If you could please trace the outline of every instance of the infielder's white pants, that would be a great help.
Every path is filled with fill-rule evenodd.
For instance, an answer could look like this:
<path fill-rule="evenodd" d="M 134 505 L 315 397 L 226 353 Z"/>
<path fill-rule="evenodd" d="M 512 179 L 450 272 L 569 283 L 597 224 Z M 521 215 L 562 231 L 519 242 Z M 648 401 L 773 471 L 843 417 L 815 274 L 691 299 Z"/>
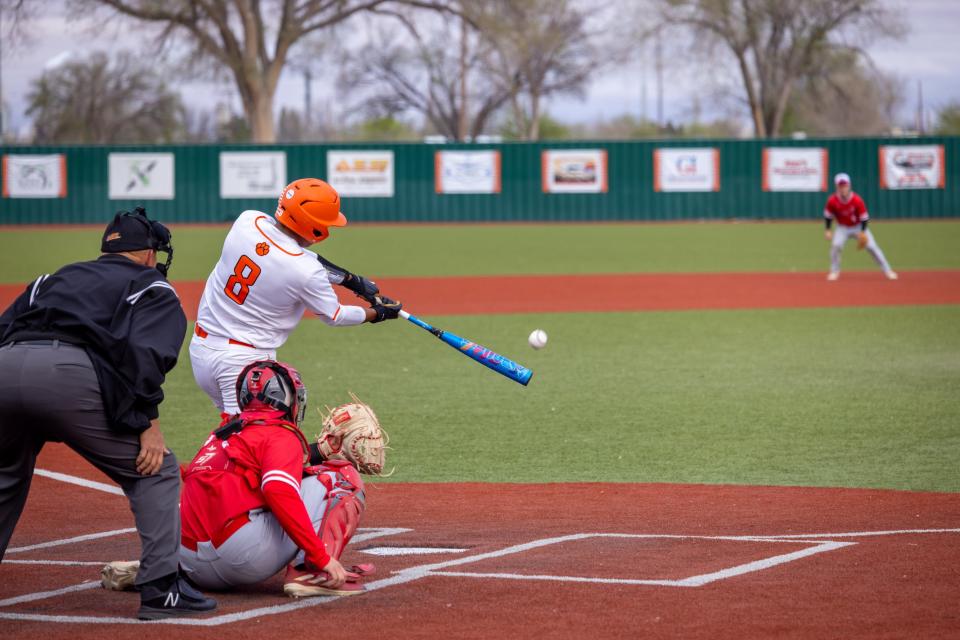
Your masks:
<path fill-rule="evenodd" d="M 194 335 L 191 341 L 189 350 L 193 374 L 198 385 L 208 395 L 219 410 L 232 415 L 239 412 L 236 395 L 236 382 L 244 367 L 253 362 L 267 359 L 276 360 L 276 352 L 237 345 L 226 345 L 213 347 L 205 343 L 206 339 Z"/>
<path fill-rule="evenodd" d="M 214 547 L 211 542 L 199 542 L 195 552 L 180 545 L 179 556 L 180 566 L 197 586 L 203 589 L 220 590 L 235 586 L 254 584 L 267 580 L 300 555 L 297 562 L 302 562 L 302 553 L 270 511 L 253 510 L 249 513 L 250 521 L 231 535 L 220 547 Z M 301 486 L 303 500 L 315 530 L 319 530 L 327 504 L 327 489 L 315 475 L 303 478 Z"/>
<path fill-rule="evenodd" d="M 844 246 L 849 239 L 856 239 L 861 229 L 860 225 L 850 226 L 837 225 L 833 233 L 830 255 L 831 261 L 831 272 L 840 272 L 841 253 Z M 871 231 L 868 228 L 865 232 L 868 240 L 866 249 L 884 272 L 890 271 L 891 268 L 878 244 L 877 244 Z"/>

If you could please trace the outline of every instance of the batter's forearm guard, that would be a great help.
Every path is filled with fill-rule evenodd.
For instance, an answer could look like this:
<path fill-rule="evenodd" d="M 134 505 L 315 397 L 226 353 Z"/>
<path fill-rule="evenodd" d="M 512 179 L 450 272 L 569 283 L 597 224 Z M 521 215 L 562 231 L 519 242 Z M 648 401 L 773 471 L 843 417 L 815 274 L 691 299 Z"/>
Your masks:
<path fill-rule="evenodd" d="M 337 277 L 341 279 L 341 282 L 346 281 L 352 274 L 347 270 L 331 262 L 323 257 L 324 256 L 317 255 L 318 260 L 328 272 L 333 274 Z"/>

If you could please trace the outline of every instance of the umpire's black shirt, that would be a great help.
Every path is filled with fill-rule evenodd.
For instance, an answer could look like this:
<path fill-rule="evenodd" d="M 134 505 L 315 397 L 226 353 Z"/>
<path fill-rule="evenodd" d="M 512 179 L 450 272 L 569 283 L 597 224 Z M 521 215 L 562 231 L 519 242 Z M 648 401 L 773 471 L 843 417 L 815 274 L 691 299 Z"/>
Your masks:
<path fill-rule="evenodd" d="M 172 287 L 157 269 L 136 263 L 121 254 L 106 254 L 95 260 L 67 265 L 52 275 L 43 275 L 33 282 L 0 317 L 0 345 L 18 341 L 57 339 L 85 348 L 97 373 L 105 412 L 110 423 L 118 428 L 142 431 L 149 427 L 149 421 L 158 417 L 158 406 L 163 399 L 162 384 L 166 375 L 175 365 L 185 336 L 186 319 L 178 298 Z"/>

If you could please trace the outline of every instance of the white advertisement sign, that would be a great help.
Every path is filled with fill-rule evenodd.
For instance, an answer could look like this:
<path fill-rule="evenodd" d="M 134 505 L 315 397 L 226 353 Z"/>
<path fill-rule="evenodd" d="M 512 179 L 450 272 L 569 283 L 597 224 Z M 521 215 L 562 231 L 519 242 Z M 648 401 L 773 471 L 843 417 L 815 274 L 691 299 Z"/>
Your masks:
<path fill-rule="evenodd" d="M 662 148 L 654 150 L 654 190 L 666 192 L 701 192 L 720 191 L 719 152 L 717 148 Z"/>
<path fill-rule="evenodd" d="M 61 198 L 66 196 L 67 185 L 65 156 L 61 154 L 38 155 L 16 154 L 3 155 L 3 196 L 11 198 Z"/>
<path fill-rule="evenodd" d="M 764 148 L 763 153 L 763 166 L 762 187 L 764 191 L 826 191 L 828 187 L 828 151 L 824 148 L 805 148 L 781 147 L 779 148 Z"/>
<path fill-rule="evenodd" d="M 287 183 L 286 174 L 286 152 L 220 152 L 220 198 L 277 198 Z"/>
<path fill-rule="evenodd" d="M 940 145 L 889 145 L 880 147 L 880 174 L 881 188 L 890 189 L 922 189 L 945 188 L 944 146 Z"/>
<path fill-rule="evenodd" d="M 544 192 L 553 193 L 598 193 L 607 191 L 607 154 L 605 150 L 593 149 L 567 149 L 565 150 L 547 150 L 542 152 L 542 187 Z"/>
<path fill-rule="evenodd" d="M 472 193 L 500 193 L 501 175 L 500 152 L 492 149 L 482 151 L 437 151 L 435 155 L 435 187 L 437 193 L 467 194 Z"/>
<path fill-rule="evenodd" d="M 109 179 L 109 196 L 110 200 L 127 199 L 174 199 L 174 180 L 175 170 L 173 153 L 110 153 L 108 157 Z"/>
<path fill-rule="evenodd" d="M 394 193 L 394 155 L 392 151 L 327 151 L 327 182 L 337 190 L 341 196 L 354 197 L 392 197 Z"/>

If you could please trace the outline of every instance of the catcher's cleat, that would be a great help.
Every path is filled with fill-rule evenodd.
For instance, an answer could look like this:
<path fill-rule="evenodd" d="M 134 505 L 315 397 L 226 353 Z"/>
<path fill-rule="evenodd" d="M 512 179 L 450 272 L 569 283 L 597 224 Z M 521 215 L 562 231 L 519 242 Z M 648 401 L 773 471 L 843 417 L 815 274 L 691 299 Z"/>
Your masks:
<path fill-rule="evenodd" d="M 337 589 L 321 586 L 330 577 L 325 571 L 312 572 L 305 569 L 299 569 L 289 564 L 285 573 L 283 590 L 286 595 L 293 598 L 298 598 L 324 596 L 343 596 L 360 594 L 366 590 L 360 582 L 361 574 L 347 572 L 347 581 Z"/>
<path fill-rule="evenodd" d="M 371 563 L 364 563 L 362 564 L 354 565 L 347 571 L 348 579 L 349 581 L 351 574 L 356 574 L 358 578 L 367 577 L 375 574 L 375 565 Z"/>
<path fill-rule="evenodd" d="M 839 279 L 840 273 L 836 271 L 831 271 L 827 276 L 826 280 L 831 281 L 835 281 Z"/>
<path fill-rule="evenodd" d="M 134 586 L 140 564 L 140 561 L 114 561 L 105 565 L 100 572 L 101 580 L 101 584 L 104 589 L 118 591 L 130 591 L 134 590 Z"/>

